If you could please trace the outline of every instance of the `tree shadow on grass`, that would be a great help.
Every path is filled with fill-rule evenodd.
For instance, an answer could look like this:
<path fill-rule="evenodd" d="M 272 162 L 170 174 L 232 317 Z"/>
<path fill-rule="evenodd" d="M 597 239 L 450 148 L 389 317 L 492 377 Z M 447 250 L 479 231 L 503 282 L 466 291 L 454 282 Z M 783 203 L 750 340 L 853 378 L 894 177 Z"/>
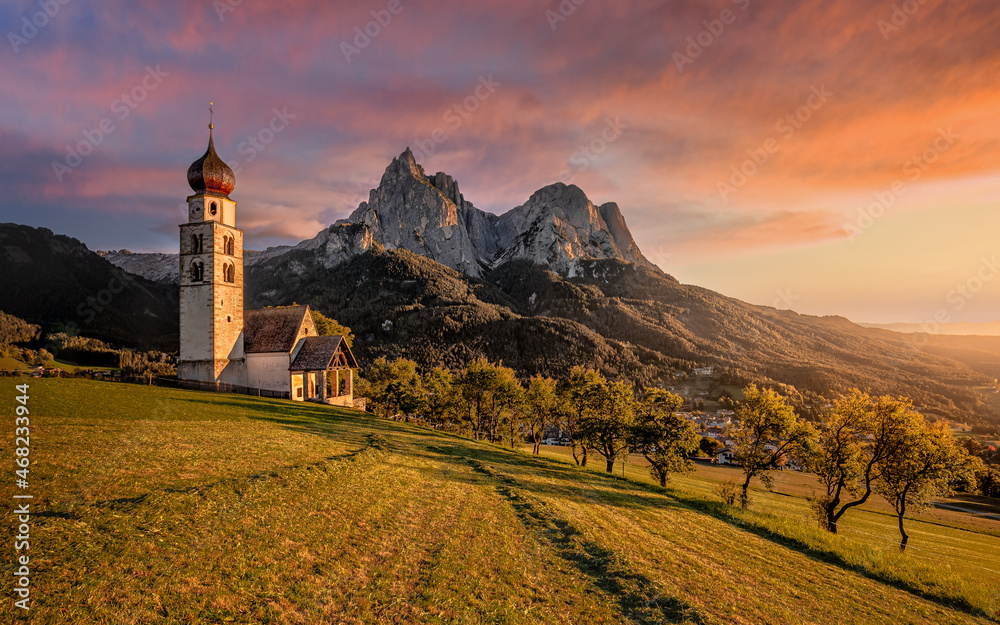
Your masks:
<path fill-rule="evenodd" d="M 124 512 L 131 511 L 144 504 L 154 495 L 163 494 L 193 494 L 204 495 L 221 486 L 248 486 L 259 482 L 283 478 L 295 471 L 321 469 L 335 462 L 349 461 L 366 452 L 389 452 L 394 450 L 390 442 L 381 435 L 370 434 L 365 436 L 366 443 L 363 447 L 346 453 L 330 456 L 314 462 L 285 466 L 248 475 L 220 479 L 213 482 L 187 487 L 171 487 L 153 490 L 136 496 L 97 501 L 90 503 L 86 507 Z M 75 510 L 68 511 L 57 509 L 50 509 L 35 516 L 65 519 L 79 518 L 79 513 Z"/>
<path fill-rule="evenodd" d="M 587 490 L 600 497 L 603 504 L 614 507 L 628 509 L 682 509 L 687 507 L 664 495 L 662 490 L 645 492 L 636 488 L 637 484 L 613 475 L 594 472 L 547 458 L 513 452 L 484 443 L 465 441 L 473 445 L 444 445 L 432 444 L 425 447 L 428 453 L 415 451 L 411 454 L 438 462 L 445 460 L 457 466 L 467 467 L 470 456 L 487 463 L 519 482 L 519 487 L 534 494 L 559 497 L 571 500 L 579 500 L 582 490 Z M 538 476 L 549 478 L 542 481 L 533 478 Z"/>
<path fill-rule="evenodd" d="M 546 484 L 519 482 L 515 479 L 517 472 L 526 469 L 536 470 L 578 486 L 603 487 L 614 499 L 605 498 L 603 503 L 628 507 L 685 508 L 708 514 L 728 524 L 804 555 L 813 560 L 834 566 L 911 594 L 933 603 L 977 617 L 984 617 L 994 622 L 1000 622 L 997 617 L 984 611 L 963 598 L 919 586 L 912 582 L 894 577 L 888 573 L 870 570 L 855 565 L 837 553 L 816 547 L 802 540 L 786 536 L 760 525 L 732 516 L 721 502 L 714 502 L 654 485 L 616 476 L 590 472 L 546 458 L 515 454 L 484 443 L 474 448 L 456 446 L 428 446 L 428 451 L 438 454 L 437 458 L 449 458 L 454 462 L 473 466 L 473 470 L 489 475 L 502 484 L 496 489 L 513 504 L 522 520 L 532 519 L 532 523 L 538 523 L 539 505 L 531 503 L 522 495 L 512 489 L 539 494 L 552 494 L 579 499 L 579 491 Z M 489 462 L 491 466 L 503 468 L 503 472 L 488 469 L 479 459 Z M 563 557 L 576 557 L 571 553 Z M 623 604 L 623 612 L 628 608 Z"/>
<path fill-rule="evenodd" d="M 583 539 L 581 533 L 570 522 L 553 515 L 542 502 L 534 501 L 522 492 L 523 485 L 511 477 L 492 469 L 475 459 L 466 457 L 465 461 L 474 471 L 486 476 L 492 481 L 497 492 L 509 502 L 515 514 L 525 527 L 537 533 L 561 557 L 591 579 L 595 586 L 615 599 L 623 617 L 642 625 L 669 623 L 705 623 L 703 617 L 695 607 L 678 598 L 662 595 L 653 581 L 647 577 L 631 570 L 621 562 L 615 552 L 594 542 Z"/>
<path fill-rule="evenodd" d="M 694 509 L 707 514 L 730 525 L 797 552 L 813 560 L 834 566 L 872 580 L 909 593 L 933 603 L 978 617 L 984 617 L 993 622 L 1000 622 L 999 618 L 984 611 L 963 598 L 944 594 L 923 588 L 911 582 L 853 564 L 840 555 L 832 551 L 817 548 L 803 540 L 781 534 L 759 524 L 732 516 L 727 506 L 720 502 L 714 502 L 672 491 L 669 495 Z"/>

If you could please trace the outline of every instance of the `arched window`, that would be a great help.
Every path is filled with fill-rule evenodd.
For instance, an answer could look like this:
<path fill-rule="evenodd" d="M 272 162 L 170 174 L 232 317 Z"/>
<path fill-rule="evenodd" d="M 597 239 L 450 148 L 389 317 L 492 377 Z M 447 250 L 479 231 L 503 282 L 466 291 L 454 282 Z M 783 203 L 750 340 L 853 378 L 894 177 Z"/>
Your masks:
<path fill-rule="evenodd" d="M 191 277 L 192 281 L 197 282 L 204 281 L 204 263 L 200 261 L 196 261 L 192 263 L 191 272 Z"/>
<path fill-rule="evenodd" d="M 227 248 L 227 253 L 230 255 L 235 255 L 235 244 L 234 246 L 235 241 L 234 237 L 229 237 Z"/>
<path fill-rule="evenodd" d="M 231 283 L 235 282 L 235 269 L 234 265 L 226 263 L 223 268 L 223 277 L 224 281 Z"/>
<path fill-rule="evenodd" d="M 199 245 L 199 238 L 197 234 L 192 234 L 191 237 L 192 249 L 192 253 L 197 254 L 202 252 Z"/>

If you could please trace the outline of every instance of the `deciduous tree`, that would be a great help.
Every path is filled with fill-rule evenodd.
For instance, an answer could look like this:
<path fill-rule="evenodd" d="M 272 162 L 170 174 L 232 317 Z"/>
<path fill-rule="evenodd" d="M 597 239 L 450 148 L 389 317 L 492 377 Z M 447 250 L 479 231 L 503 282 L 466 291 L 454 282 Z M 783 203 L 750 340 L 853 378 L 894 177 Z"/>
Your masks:
<path fill-rule="evenodd" d="M 732 449 L 735 460 L 743 467 L 744 475 L 741 497 L 741 507 L 746 510 L 749 506 L 749 486 L 752 479 L 757 476 L 769 489 L 774 481 L 769 472 L 784 465 L 790 454 L 805 456 L 814 439 L 816 431 L 807 423 L 801 421 L 782 396 L 770 389 L 759 389 L 754 385 L 750 385 L 744 391 L 745 397 L 737 409 L 738 423 L 727 428 L 728 435 L 734 442 Z"/>
<path fill-rule="evenodd" d="M 603 381 L 587 385 L 584 395 L 587 408 L 580 426 L 581 437 L 589 442 L 594 450 L 606 459 L 606 471 L 611 474 L 617 458 L 627 452 L 633 427 L 634 413 L 634 398 L 631 386 L 621 381 L 610 383 Z"/>
<path fill-rule="evenodd" d="M 975 483 L 976 462 L 955 441 L 944 423 L 928 425 L 922 416 L 914 411 L 906 411 L 907 420 L 904 444 L 891 456 L 882 461 L 879 479 L 876 483 L 877 492 L 891 504 L 896 512 L 901 540 L 900 549 L 905 550 L 909 538 L 904 527 L 904 517 L 907 511 L 915 511 L 927 505 L 931 498 L 947 496 L 953 493 L 956 482 Z"/>
<path fill-rule="evenodd" d="M 584 431 L 581 427 L 589 413 L 589 405 L 587 401 L 586 392 L 591 385 L 605 383 L 605 379 L 597 371 L 589 370 L 576 366 L 571 371 L 569 376 L 558 383 L 557 390 L 564 408 L 563 417 L 559 427 L 570 437 L 572 454 L 575 462 L 580 466 L 586 466 L 591 445 L 584 435 Z"/>
<path fill-rule="evenodd" d="M 556 381 L 552 378 L 537 376 L 532 377 L 525 395 L 525 424 L 528 428 L 533 442 L 533 453 L 538 456 L 540 446 L 545 434 L 546 429 L 556 424 L 559 417 L 561 403 L 556 390 Z"/>
<path fill-rule="evenodd" d="M 312 310 L 313 319 L 319 335 L 324 336 L 341 335 L 349 347 L 353 347 L 353 341 L 354 337 L 350 328 L 346 327 L 335 320 L 327 317 L 318 311 Z"/>
<path fill-rule="evenodd" d="M 677 412 L 683 404 L 683 400 L 679 395 L 659 389 L 647 388 L 642 401 L 636 404 L 636 416 L 631 438 L 631 446 L 632 450 L 643 455 L 650 464 L 650 472 L 653 478 L 658 480 L 661 486 L 666 486 L 670 473 L 694 470 L 694 466 L 688 456 L 698 448 L 700 440 L 697 434 L 693 423 L 679 416 Z"/>
<path fill-rule="evenodd" d="M 478 441 L 487 429 L 489 416 L 487 405 L 491 391 L 496 384 L 497 376 L 497 369 L 484 358 L 479 358 L 466 365 L 458 379 L 461 396 L 465 404 L 465 414 L 469 421 L 475 437 Z"/>
<path fill-rule="evenodd" d="M 434 427 L 438 428 L 447 426 L 457 416 L 460 400 L 457 390 L 454 385 L 451 373 L 443 368 L 437 367 L 425 374 L 422 379 L 424 414 L 428 422 Z"/>
<path fill-rule="evenodd" d="M 854 388 L 849 394 L 835 401 L 832 413 L 822 429 L 816 451 L 807 458 L 807 464 L 825 486 L 826 494 L 819 502 L 823 518 L 823 525 L 831 532 L 836 533 L 841 518 L 850 509 L 864 504 L 870 499 L 883 462 L 897 453 L 904 440 L 912 407 L 907 399 L 885 396 L 874 398 Z"/>
<path fill-rule="evenodd" d="M 416 363 L 411 360 L 400 358 L 390 361 L 381 356 L 374 361 L 369 370 L 364 390 L 371 401 L 382 408 L 384 417 L 394 417 L 399 413 L 407 417 L 420 409 L 420 379 L 416 371 Z"/>

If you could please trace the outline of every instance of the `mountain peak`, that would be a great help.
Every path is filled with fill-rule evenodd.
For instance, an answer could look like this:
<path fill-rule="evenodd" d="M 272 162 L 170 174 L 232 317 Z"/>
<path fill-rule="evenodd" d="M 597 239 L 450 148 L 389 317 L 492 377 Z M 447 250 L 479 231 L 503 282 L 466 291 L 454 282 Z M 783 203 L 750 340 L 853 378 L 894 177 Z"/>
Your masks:
<path fill-rule="evenodd" d="M 385 170 L 379 184 L 349 217 L 337 224 L 355 223 L 367 225 L 374 240 L 388 249 L 406 249 L 472 276 L 482 276 L 482 271 L 515 259 L 525 259 L 546 266 L 563 275 L 573 274 L 580 260 L 616 259 L 652 268 L 635 243 L 617 204 L 609 203 L 597 208 L 578 185 L 555 182 L 534 192 L 525 204 L 498 216 L 479 210 L 464 198 L 455 179 L 444 171 L 428 176 L 408 146 Z"/>

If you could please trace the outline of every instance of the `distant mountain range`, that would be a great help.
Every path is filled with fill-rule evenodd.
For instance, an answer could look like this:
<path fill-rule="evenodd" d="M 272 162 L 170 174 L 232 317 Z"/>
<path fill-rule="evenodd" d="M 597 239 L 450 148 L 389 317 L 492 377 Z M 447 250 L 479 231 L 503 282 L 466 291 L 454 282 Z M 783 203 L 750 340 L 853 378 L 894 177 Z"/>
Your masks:
<path fill-rule="evenodd" d="M 862 323 L 858 324 L 864 327 L 883 329 L 901 333 L 925 333 L 933 335 L 956 336 L 1000 336 L 1000 321 L 981 323 L 964 323 L 966 322 L 925 324 L 905 323 L 876 324 Z"/>
<path fill-rule="evenodd" d="M 522 374 L 564 375 L 573 365 L 583 365 L 642 384 L 673 384 L 674 376 L 698 366 L 714 365 L 715 395 L 751 381 L 779 386 L 804 413 L 815 415 L 835 397 L 853 386 L 910 397 L 926 412 L 972 423 L 999 423 L 1000 419 L 975 386 L 985 387 L 1000 375 L 1000 342 L 934 336 L 918 341 L 904 334 L 862 327 L 840 317 L 814 317 L 748 304 L 699 287 L 682 285 L 647 260 L 636 245 L 617 204 L 594 205 L 579 187 L 557 183 L 538 190 L 524 204 L 498 216 L 481 211 L 464 198 L 454 178 L 441 172 L 429 177 L 408 149 L 388 165 L 379 184 L 351 215 L 301 243 L 247 254 L 245 276 L 247 308 L 306 303 L 352 328 L 356 337 L 354 352 L 364 364 L 381 355 L 410 357 L 422 365 L 457 368 L 478 355 L 502 361 Z M 60 247 L 64 267 L 89 253 L 88 269 L 103 280 L 111 268 L 139 275 L 134 288 L 155 295 L 161 305 L 150 312 L 171 310 L 176 329 L 177 257 L 171 254 L 91 253 L 81 244 L 68 251 L 48 234 L 29 245 Z M 80 295 L 51 290 L 34 301 L 74 305 Z M 44 325 L 54 318 L 41 303 L 17 316 Z M 135 316 L 126 298 L 116 298 L 106 308 Z M 145 342 L 146 332 L 133 324 L 127 341 Z M 8 278 L 30 291 L 30 272 Z M 7 290 L 0 294 L 0 310 L 9 311 Z"/>

